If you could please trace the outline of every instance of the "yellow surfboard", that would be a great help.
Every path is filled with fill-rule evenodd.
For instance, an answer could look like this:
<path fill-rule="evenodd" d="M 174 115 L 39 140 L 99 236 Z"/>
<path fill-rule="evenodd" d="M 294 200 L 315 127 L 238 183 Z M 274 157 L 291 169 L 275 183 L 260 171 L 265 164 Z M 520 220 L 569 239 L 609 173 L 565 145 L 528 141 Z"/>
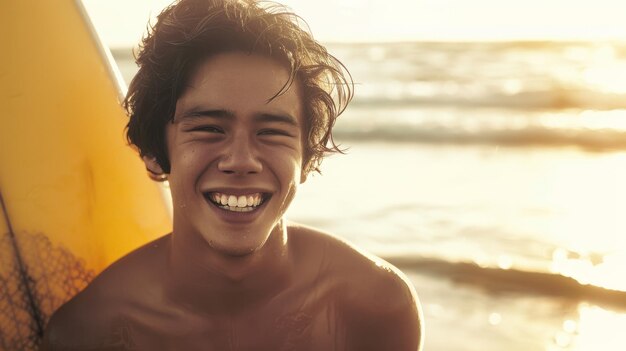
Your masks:
<path fill-rule="evenodd" d="M 123 130 L 127 120 L 118 101 L 123 88 L 114 76 L 109 51 L 103 49 L 92 29 L 81 3 L 76 0 L 39 0 L 35 1 L 1 1 L 0 13 L 0 193 L 0 350 L 36 350 L 47 321 L 54 310 L 83 288 L 99 272 L 122 255 L 171 229 L 171 218 L 159 186 L 149 180 L 139 157 L 125 142 Z"/>

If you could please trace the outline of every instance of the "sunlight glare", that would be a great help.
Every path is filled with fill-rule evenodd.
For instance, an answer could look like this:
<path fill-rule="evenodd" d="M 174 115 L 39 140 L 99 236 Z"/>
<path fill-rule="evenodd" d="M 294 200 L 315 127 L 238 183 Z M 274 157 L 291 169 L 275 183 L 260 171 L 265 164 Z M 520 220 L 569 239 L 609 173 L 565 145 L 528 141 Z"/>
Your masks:
<path fill-rule="evenodd" d="M 622 131 L 626 131 L 626 110 L 621 109 L 617 110 L 605 111 L 586 110 L 582 112 L 577 116 L 574 117 L 579 120 L 581 127 L 589 129 L 597 130 L 604 129 L 609 129 Z M 626 90 L 626 77 L 625 75 L 624 88 Z"/>
<path fill-rule="evenodd" d="M 575 340 L 573 350 L 582 351 L 596 350 L 611 351 L 624 350 L 624 332 L 626 329 L 626 314 L 613 312 L 594 306 L 590 306 L 582 303 L 579 309 L 580 320 L 579 323 L 578 335 Z"/>
<path fill-rule="evenodd" d="M 492 326 L 499 325 L 502 321 L 502 317 L 500 313 L 494 312 L 490 314 L 488 320 L 490 325 L 494 325 Z"/>
<path fill-rule="evenodd" d="M 578 328 L 578 323 L 575 321 L 570 319 L 563 321 L 563 330 L 568 333 L 572 333 L 576 332 Z"/>
<path fill-rule="evenodd" d="M 509 269 L 513 266 L 513 262 L 512 258 L 508 255 L 500 255 L 498 259 L 498 267 L 502 269 Z"/>
<path fill-rule="evenodd" d="M 593 269 L 593 273 L 591 277 L 590 282 L 595 285 L 608 287 L 608 288 L 626 291 L 626 281 L 624 271 L 624 267 L 626 267 L 626 252 L 621 252 L 604 256 L 604 261 Z"/>
<path fill-rule="evenodd" d="M 588 68 L 583 71 L 583 77 L 586 83 L 600 91 L 608 93 L 622 94 L 626 94 L 626 63 L 615 63 L 613 64 L 608 64 L 601 66 L 596 66 Z"/>
<path fill-rule="evenodd" d="M 550 207 L 561 214 L 551 224 L 551 231 L 563 239 L 562 246 L 553 251 L 550 271 L 573 278 L 584 284 L 592 284 L 606 288 L 626 291 L 626 237 L 624 233 L 625 221 L 623 211 L 626 206 L 626 167 L 615 167 L 616 163 L 626 165 L 626 153 L 620 152 L 605 155 L 591 166 L 583 160 L 572 159 L 569 164 L 564 163 L 555 175 L 561 182 L 545 186 L 545 201 L 550 202 Z M 602 233 L 602 240 L 593 233 Z"/>

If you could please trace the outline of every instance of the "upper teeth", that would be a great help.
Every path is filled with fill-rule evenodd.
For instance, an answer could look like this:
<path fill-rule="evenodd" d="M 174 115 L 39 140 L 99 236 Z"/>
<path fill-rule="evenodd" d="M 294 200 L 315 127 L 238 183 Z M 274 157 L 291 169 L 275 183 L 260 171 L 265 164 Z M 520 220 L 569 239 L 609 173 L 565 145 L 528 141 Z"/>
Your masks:
<path fill-rule="evenodd" d="M 257 206 L 261 203 L 262 199 L 261 193 L 257 193 L 235 196 L 237 195 L 231 195 L 215 192 L 211 194 L 211 198 L 215 203 L 220 204 L 224 206 L 244 208 Z"/>

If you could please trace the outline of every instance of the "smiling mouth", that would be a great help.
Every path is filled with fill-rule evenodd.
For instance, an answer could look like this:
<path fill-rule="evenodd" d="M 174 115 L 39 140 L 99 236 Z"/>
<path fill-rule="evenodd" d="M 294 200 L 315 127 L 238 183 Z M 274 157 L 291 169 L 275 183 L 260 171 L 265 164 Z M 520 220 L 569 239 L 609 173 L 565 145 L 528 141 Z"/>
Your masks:
<path fill-rule="evenodd" d="M 242 195 L 233 195 L 216 192 L 203 193 L 207 199 L 221 209 L 234 212 L 248 212 L 253 211 L 263 204 L 269 197 L 269 194 L 259 193 L 254 193 Z"/>

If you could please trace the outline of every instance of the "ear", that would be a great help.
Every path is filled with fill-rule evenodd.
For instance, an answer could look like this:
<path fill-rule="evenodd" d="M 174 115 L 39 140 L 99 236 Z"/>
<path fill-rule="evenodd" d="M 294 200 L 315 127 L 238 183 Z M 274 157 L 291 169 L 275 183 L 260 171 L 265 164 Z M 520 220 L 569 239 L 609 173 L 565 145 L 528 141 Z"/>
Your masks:
<path fill-rule="evenodd" d="M 166 181 L 168 176 L 163 170 L 157 161 L 155 157 L 146 155 L 145 154 L 142 158 L 149 176 L 152 180 L 160 182 Z"/>

